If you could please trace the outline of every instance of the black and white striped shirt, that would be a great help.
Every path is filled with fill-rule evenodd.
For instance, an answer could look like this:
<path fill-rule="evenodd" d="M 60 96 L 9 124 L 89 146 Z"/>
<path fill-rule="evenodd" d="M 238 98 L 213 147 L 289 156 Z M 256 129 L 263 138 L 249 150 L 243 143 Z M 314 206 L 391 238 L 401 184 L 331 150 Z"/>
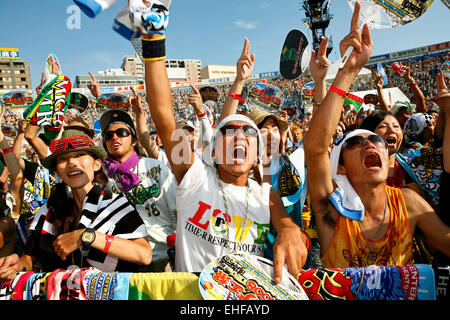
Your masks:
<path fill-rule="evenodd" d="M 92 228 L 99 232 L 112 235 L 119 238 L 128 239 L 135 239 L 148 236 L 145 224 L 132 204 L 123 194 L 115 194 L 103 189 L 98 185 L 95 185 L 87 195 L 84 202 L 79 223 L 76 229 Z M 37 213 L 30 227 L 33 232 L 24 249 L 24 253 L 38 258 L 42 266 L 42 271 L 52 271 L 58 268 L 66 268 L 73 264 L 82 267 L 92 266 L 104 272 L 111 272 L 115 271 L 128 272 L 134 272 L 138 271 L 138 265 L 122 260 L 111 254 L 107 254 L 99 250 L 92 247 L 89 252 L 88 256 L 83 260 L 87 261 L 81 265 L 81 250 L 77 250 L 64 261 L 57 256 L 53 249 L 53 242 L 56 238 L 56 236 L 53 224 L 49 222 L 52 210 L 45 204 Z"/>

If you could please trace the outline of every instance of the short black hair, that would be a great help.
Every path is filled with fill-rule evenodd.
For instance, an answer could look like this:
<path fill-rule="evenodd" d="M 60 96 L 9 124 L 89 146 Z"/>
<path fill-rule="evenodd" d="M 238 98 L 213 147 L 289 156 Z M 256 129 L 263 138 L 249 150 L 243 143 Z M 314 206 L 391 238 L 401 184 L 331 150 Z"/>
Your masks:
<path fill-rule="evenodd" d="M 365 129 L 374 132 L 377 126 L 384 120 L 386 116 L 391 115 L 393 115 L 389 112 L 384 110 L 378 110 L 367 116 L 362 122 L 360 126 L 360 129 Z"/>

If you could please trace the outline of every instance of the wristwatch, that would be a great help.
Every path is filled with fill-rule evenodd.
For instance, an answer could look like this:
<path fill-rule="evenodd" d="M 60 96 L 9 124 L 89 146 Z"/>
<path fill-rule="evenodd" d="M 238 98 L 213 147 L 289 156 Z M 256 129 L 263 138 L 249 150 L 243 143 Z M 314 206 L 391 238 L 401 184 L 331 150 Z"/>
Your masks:
<path fill-rule="evenodd" d="M 86 228 L 81 235 L 81 244 L 82 242 L 81 253 L 83 257 L 86 257 L 87 256 L 90 250 L 92 244 L 95 240 L 96 236 L 95 231 L 93 228 Z"/>

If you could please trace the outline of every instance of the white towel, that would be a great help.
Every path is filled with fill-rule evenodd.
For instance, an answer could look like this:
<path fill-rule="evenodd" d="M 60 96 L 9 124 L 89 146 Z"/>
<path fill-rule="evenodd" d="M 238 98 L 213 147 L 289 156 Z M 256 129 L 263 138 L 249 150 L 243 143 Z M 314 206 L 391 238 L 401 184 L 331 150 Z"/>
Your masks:
<path fill-rule="evenodd" d="M 334 145 L 330 157 L 332 176 L 333 181 L 337 184 L 337 188 L 332 192 L 328 198 L 338 212 L 349 219 L 363 221 L 365 211 L 364 206 L 359 196 L 354 189 L 345 175 L 341 175 L 337 173 L 338 169 L 340 153 L 344 142 L 349 138 L 357 135 L 366 134 L 374 134 L 373 132 L 361 129 L 357 129 L 346 134 Z"/>

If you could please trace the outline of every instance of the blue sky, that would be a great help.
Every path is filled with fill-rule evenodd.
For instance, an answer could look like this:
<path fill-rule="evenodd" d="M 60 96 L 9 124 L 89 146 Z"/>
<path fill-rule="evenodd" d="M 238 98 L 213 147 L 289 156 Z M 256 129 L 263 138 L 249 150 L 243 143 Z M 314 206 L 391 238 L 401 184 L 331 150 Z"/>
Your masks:
<path fill-rule="evenodd" d="M 296 28 L 304 32 L 310 40 L 311 33 L 303 24 L 304 12 L 299 9 L 301 0 L 172 0 L 170 19 L 167 34 L 167 58 L 201 59 L 203 66 L 210 64 L 234 65 L 240 54 L 245 36 L 249 38 L 251 45 L 251 50 L 256 56 L 254 72 L 277 71 L 281 48 L 285 37 L 290 30 Z M 0 47 L 8 47 L 19 48 L 21 58 L 29 60 L 31 71 L 33 88 L 39 84 L 46 57 L 50 53 L 56 54 L 61 62 L 63 73 L 75 80 L 75 75 L 85 75 L 109 68 L 119 68 L 124 55 L 134 55 L 134 50 L 130 43 L 112 30 L 113 19 L 127 0 L 121 0 L 93 20 L 81 12 L 80 21 L 80 29 L 67 29 L 66 22 L 71 15 L 65 11 L 73 4 L 73 0 L 0 0 Z M 439 0 L 435 0 L 430 9 L 419 19 L 407 25 L 394 29 L 372 30 L 374 45 L 373 55 L 402 50 L 448 41 L 450 10 Z M 327 35 L 332 35 L 334 42 L 334 49 L 329 58 L 333 61 L 339 60 L 338 46 L 340 41 L 348 32 L 351 12 L 346 0 L 331 0 L 330 8 L 334 18 L 327 31 Z"/>

